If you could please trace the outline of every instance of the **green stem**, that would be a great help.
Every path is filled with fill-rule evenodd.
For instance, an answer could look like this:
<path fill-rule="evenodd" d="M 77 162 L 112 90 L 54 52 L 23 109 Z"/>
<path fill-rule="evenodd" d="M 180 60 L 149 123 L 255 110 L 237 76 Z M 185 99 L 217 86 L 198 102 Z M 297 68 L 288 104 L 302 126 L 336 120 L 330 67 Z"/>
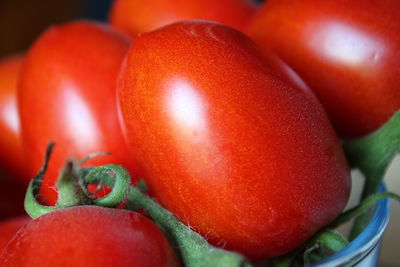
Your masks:
<path fill-rule="evenodd" d="M 376 192 L 385 174 L 387 168 L 400 148 L 400 112 L 396 112 L 389 121 L 376 131 L 362 138 L 347 142 L 343 146 L 348 159 L 352 167 L 359 168 L 365 176 L 365 184 L 363 189 L 362 198 L 363 199 Z M 350 236 L 351 240 L 358 236 L 366 226 L 369 220 L 369 213 L 365 213 L 355 220 Z"/>
<path fill-rule="evenodd" d="M 110 165 L 105 165 L 94 168 L 92 168 L 83 176 L 86 184 L 94 183 L 103 184 L 112 187 L 112 191 L 107 195 L 101 198 L 94 198 L 93 201 L 95 205 L 109 207 L 116 207 L 125 200 L 127 196 L 129 191 L 130 181 L 130 175 L 128 171 L 120 165 L 112 164 Z M 104 183 L 107 182 L 107 184 Z"/>
<path fill-rule="evenodd" d="M 369 210 L 380 200 L 387 198 L 391 198 L 396 200 L 400 202 L 400 197 L 396 194 L 388 192 L 383 192 L 379 193 L 376 193 L 370 196 L 363 200 L 360 204 L 353 208 L 343 213 L 330 224 L 329 223 L 328 228 L 332 228 L 332 229 L 336 228 L 336 227 L 364 214 Z"/>
<path fill-rule="evenodd" d="M 343 146 L 350 164 L 354 167 L 360 169 L 366 177 L 366 182 L 367 184 L 371 182 L 375 185 L 375 189 L 372 185 L 366 194 L 370 194 L 375 193 L 383 177 L 388 166 L 400 148 L 400 112 L 396 112 L 389 121 L 376 131 L 362 138 L 347 142 Z"/>
<path fill-rule="evenodd" d="M 60 176 L 57 181 L 58 195 L 58 200 L 55 206 L 49 206 L 41 204 L 37 199 L 39 195 L 44 176 L 46 172 L 52 151 L 54 147 L 54 143 L 50 143 L 47 148 L 43 166 L 38 174 L 31 180 L 26 193 L 24 204 L 27 214 L 33 218 L 36 218 L 44 214 L 60 208 L 64 208 L 78 205 L 91 204 L 92 202 L 91 198 L 85 194 L 85 190 L 80 185 L 77 171 L 78 167 L 75 167 L 73 161 L 68 161 L 62 171 Z"/>
<path fill-rule="evenodd" d="M 304 252 L 303 259 L 305 265 L 309 265 L 315 262 L 317 262 L 339 251 L 348 245 L 348 241 L 341 235 L 338 232 L 330 230 L 323 230 L 318 233 L 309 241 L 307 245 L 308 249 Z"/>
<path fill-rule="evenodd" d="M 56 185 L 58 193 L 58 198 L 55 208 L 62 208 L 80 205 L 87 204 L 91 204 L 91 200 L 88 196 L 84 187 L 80 184 L 80 180 L 76 171 L 77 167 L 75 166 L 73 161 L 67 161 L 66 164 L 62 170 L 61 174 L 57 181 Z"/>
<path fill-rule="evenodd" d="M 54 142 L 51 142 L 47 147 L 44 162 L 41 169 L 37 175 L 30 181 L 25 197 L 24 204 L 27 214 L 33 218 L 36 218 L 42 215 L 51 211 L 55 210 L 55 207 L 46 206 L 39 203 L 36 199 L 40 192 L 41 185 L 45 174 L 46 173 L 51 154 L 54 147 Z"/>
<path fill-rule="evenodd" d="M 344 237 L 338 233 L 329 229 L 325 229 L 315 234 L 311 239 L 301 246 L 293 251 L 286 254 L 282 256 L 274 258 L 271 262 L 271 265 L 275 267 L 287 267 L 294 266 L 297 261 L 301 262 L 302 259 L 304 265 L 309 265 L 313 263 L 317 262 L 339 251 L 348 245 L 348 241 Z M 302 254 L 302 258 L 300 257 Z"/>

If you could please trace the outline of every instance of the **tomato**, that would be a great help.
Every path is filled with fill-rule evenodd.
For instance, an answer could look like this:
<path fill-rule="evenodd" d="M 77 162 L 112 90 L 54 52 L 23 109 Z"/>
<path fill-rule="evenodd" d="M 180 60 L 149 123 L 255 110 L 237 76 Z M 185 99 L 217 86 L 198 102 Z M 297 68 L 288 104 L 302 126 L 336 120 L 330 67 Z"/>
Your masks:
<path fill-rule="evenodd" d="M 263 46 L 273 50 L 297 72 L 315 92 L 320 100 L 324 105 L 340 136 L 347 139 L 363 136 L 375 130 L 387 121 L 395 111 L 400 110 L 400 68 L 399 64 L 400 58 L 400 21 L 398 17 L 400 2 L 395 0 L 385 0 L 381 1 L 367 0 L 362 1 L 352 0 L 328 1 L 306 0 L 269 0 L 264 5 L 251 23 L 248 33 Z"/>
<path fill-rule="evenodd" d="M 121 63 L 130 43 L 125 37 L 105 25 L 89 22 L 72 22 L 64 25 L 51 27 L 38 38 L 28 52 L 22 69 L 18 97 L 24 149 L 32 177 L 39 171 L 43 161 L 47 144 L 51 141 L 55 141 L 56 145 L 50 161 L 50 165 L 44 180 L 42 195 L 49 204 L 53 204 L 57 198 L 56 192 L 53 188 L 56 179 L 67 157 L 73 157 L 78 160 L 91 153 L 100 152 L 112 152 L 111 156 L 101 156 L 89 161 L 90 165 L 117 163 L 124 165 L 135 175 L 137 170 L 133 158 L 126 153 L 124 140 L 119 126 L 116 102 L 116 79 Z"/>
<path fill-rule="evenodd" d="M 179 266 L 175 253 L 162 233 L 151 221 L 140 214 L 125 210 L 117 209 L 110 209 L 93 206 L 77 206 L 72 208 L 62 209 L 48 213 L 32 221 L 19 230 L 16 235 L 4 250 L 0 258 L 1 266 L 39 266 L 43 267 L 50 266 L 99 266 L 144 266 Z"/>
<path fill-rule="evenodd" d="M 0 223 L 0 252 L 5 248 L 7 244 L 18 230 L 23 226 L 32 220 L 31 218 L 25 215 L 26 216 L 15 217 Z"/>
<path fill-rule="evenodd" d="M 172 1 L 158 0 L 115 0 L 110 12 L 110 23 L 118 29 L 132 36 L 136 36 L 139 33 L 146 32 L 173 22 L 188 19 L 200 19 L 216 21 L 223 23 L 240 30 L 245 30 L 249 22 L 253 16 L 257 8 L 256 2 L 252 0 L 221 0 L 215 1 L 193 0 L 176 0 Z"/>
<path fill-rule="evenodd" d="M 0 62 L 0 145 L 1 149 L 0 160 L 0 220 L 14 216 L 19 215 L 24 213 L 23 203 L 25 194 L 25 188 L 21 182 L 29 176 L 23 156 L 23 152 L 21 140 L 20 122 L 17 107 L 17 82 L 23 59 L 23 55 L 16 55 L 3 58 Z"/>
<path fill-rule="evenodd" d="M 275 65 L 266 59 L 263 51 L 251 40 L 241 33 L 221 24 L 196 21 L 188 21 L 174 24 L 140 35 L 127 53 L 118 81 L 118 94 L 125 133 L 130 145 L 135 148 L 139 158 L 145 165 L 145 178 L 153 195 L 169 210 L 183 222 L 192 227 L 215 245 L 224 245 L 227 249 L 238 251 L 255 260 L 282 254 L 298 246 L 339 214 L 347 203 L 350 187 L 349 170 L 339 142 L 323 109 L 311 91 L 291 86 L 279 78 Z"/>
<path fill-rule="evenodd" d="M 20 123 L 17 106 L 17 83 L 23 59 L 23 55 L 16 55 L 5 58 L 0 61 L 0 145 L 1 149 L 0 160 L 0 166 L 21 180 L 27 179 L 28 174 L 25 168 L 25 164 L 23 158 L 23 152 L 21 141 Z"/>

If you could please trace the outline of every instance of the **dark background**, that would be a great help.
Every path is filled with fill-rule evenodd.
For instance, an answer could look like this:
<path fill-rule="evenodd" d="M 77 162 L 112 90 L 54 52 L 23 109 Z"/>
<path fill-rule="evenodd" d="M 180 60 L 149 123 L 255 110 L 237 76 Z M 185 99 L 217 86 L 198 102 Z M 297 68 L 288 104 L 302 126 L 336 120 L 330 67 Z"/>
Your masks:
<path fill-rule="evenodd" d="M 108 9 L 112 0 L 0 0 L 0 57 L 25 51 L 41 32 L 46 29 L 49 25 L 77 19 L 88 19 L 106 21 Z"/>

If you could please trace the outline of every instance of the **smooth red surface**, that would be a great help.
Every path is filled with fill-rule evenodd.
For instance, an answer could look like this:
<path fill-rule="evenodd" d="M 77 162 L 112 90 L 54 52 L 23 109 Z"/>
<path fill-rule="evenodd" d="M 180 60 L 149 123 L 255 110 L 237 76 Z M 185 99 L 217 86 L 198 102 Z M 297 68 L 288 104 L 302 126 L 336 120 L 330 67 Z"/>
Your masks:
<path fill-rule="evenodd" d="M 17 86 L 19 74 L 23 59 L 23 55 L 15 55 L 0 60 L 0 146 L 1 150 L 0 157 L 0 167 L 6 170 L 18 179 L 29 179 L 29 176 L 26 170 L 23 158 L 23 151 L 21 141 L 20 121 L 18 113 L 17 102 Z"/>
<path fill-rule="evenodd" d="M 0 222 L 0 254 L 6 246 L 11 239 L 16 233 L 20 228 L 32 220 L 31 218 L 25 215 L 26 216 L 15 217 L 5 221 Z"/>
<path fill-rule="evenodd" d="M 315 92 L 324 105 L 338 132 L 344 138 L 360 137 L 375 130 L 390 118 L 393 113 L 400 109 L 400 92 L 399 88 L 400 80 L 400 22 L 399 17 L 400 1 L 394 0 L 327 0 L 323 1 L 311 0 L 268 0 L 264 5 L 254 19 L 248 32 L 255 40 L 274 51 L 296 71 Z"/>
<path fill-rule="evenodd" d="M 110 209 L 93 206 L 78 206 L 71 208 L 58 210 L 44 215 L 34 220 L 19 230 L 16 235 L 4 250 L 0 258 L 0 263 L 2 267 L 11 266 L 39 266 L 44 267 L 49 266 L 71 267 L 108 266 L 151 267 L 155 266 L 166 267 L 179 266 L 178 260 L 163 234 L 151 221 L 140 214 L 125 210 Z"/>
<path fill-rule="evenodd" d="M 119 98 L 126 136 L 146 167 L 146 180 L 152 192 L 162 204 L 184 222 L 205 236 L 211 243 L 241 252 L 254 260 L 280 255 L 298 246 L 341 212 L 347 201 L 350 189 L 349 170 L 337 138 L 320 104 L 310 91 L 296 87 L 292 87 L 280 80 L 274 70 L 276 63 L 267 61 L 259 47 L 243 34 L 220 24 L 188 21 L 171 25 L 152 32 L 140 35 L 130 49 L 122 68 L 119 83 Z"/>
<path fill-rule="evenodd" d="M 26 161 L 29 165 L 32 178 L 39 171 L 44 160 L 44 155 L 47 144 L 51 141 L 55 141 L 56 145 L 50 161 L 48 172 L 45 177 L 42 195 L 48 203 L 54 203 L 57 197 L 54 187 L 55 181 L 68 156 L 79 160 L 91 153 L 100 152 L 111 152 L 111 156 L 100 156 L 90 160 L 86 165 L 96 165 L 110 163 L 121 164 L 128 168 L 135 177 L 137 169 L 133 158 L 126 153 L 126 149 L 119 125 L 116 104 L 116 79 L 121 63 L 130 43 L 127 39 L 106 25 L 87 22 L 72 22 L 64 25 L 51 27 L 40 36 L 29 50 L 22 70 L 18 97 Z"/>
<path fill-rule="evenodd" d="M 226 24 L 239 30 L 245 30 L 249 22 L 255 13 L 257 6 L 256 1 L 250 0 L 217 0 L 213 1 L 195 0 L 175 0 L 171 1 L 163 0 L 114 0 L 110 13 L 110 23 L 118 29 L 134 37 L 140 33 L 149 31 L 173 22 L 190 19 L 199 19 L 215 21 Z"/>

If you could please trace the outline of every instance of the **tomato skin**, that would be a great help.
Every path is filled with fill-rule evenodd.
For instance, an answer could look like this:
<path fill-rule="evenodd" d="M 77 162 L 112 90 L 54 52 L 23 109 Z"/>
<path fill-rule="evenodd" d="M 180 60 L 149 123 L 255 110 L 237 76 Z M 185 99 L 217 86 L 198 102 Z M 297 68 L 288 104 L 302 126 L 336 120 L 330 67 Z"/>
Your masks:
<path fill-rule="evenodd" d="M 122 164 L 130 170 L 132 175 L 136 174 L 136 166 L 133 159 L 125 151 L 125 143 L 120 129 L 116 105 L 116 78 L 123 58 L 130 44 L 128 39 L 107 26 L 90 22 L 78 21 L 59 26 L 53 26 L 42 34 L 28 51 L 22 70 L 18 96 L 25 153 L 32 177 L 39 171 L 43 163 L 46 146 L 51 141 L 55 141 L 56 145 L 50 161 L 49 168 L 45 177 L 42 195 L 49 204 L 53 204 L 58 197 L 53 189 L 55 181 L 63 165 L 69 156 L 79 160 L 91 153 L 100 152 L 111 152 L 111 156 L 100 156 L 89 161 L 87 165 L 96 165 L 110 163 Z"/>
<path fill-rule="evenodd" d="M 375 130 L 389 119 L 395 111 L 400 110 L 400 91 L 398 85 L 400 81 L 399 53 L 400 47 L 400 23 L 398 19 L 399 1 L 391 0 L 376 1 L 372 0 L 359 1 L 355 0 L 346 1 L 286 0 L 270 0 L 265 3 L 253 20 L 248 31 L 249 35 L 262 45 L 274 51 L 298 73 L 315 92 L 325 107 L 339 135 L 347 139 L 363 136 Z"/>
<path fill-rule="evenodd" d="M 216 245 L 226 244 L 226 248 L 244 253 L 249 259 L 257 260 L 282 254 L 298 246 L 324 225 L 328 223 L 340 213 L 347 201 L 350 189 L 349 170 L 337 138 L 321 106 L 311 92 L 290 86 L 280 80 L 258 46 L 241 33 L 220 24 L 195 21 L 188 21 L 170 25 L 139 36 L 128 52 L 119 77 L 118 93 L 125 134 L 131 146 L 137 150 L 138 156 L 145 165 L 146 173 L 145 177 L 151 191 L 164 207 Z"/>
<path fill-rule="evenodd" d="M 1 59 L 0 64 L 0 145 L 1 149 L 0 158 L 0 166 L 19 180 L 27 179 L 26 176 L 28 176 L 23 159 L 23 151 L 21 141 L 20 123 L 19 118 L 17 104 L 17 87 L 18 79 L 23 59 L 23 55 L 14 55 Z"/>
<path fill-rule="evenodd" d="M 113 26 L 129 35 L 134 37 L 140 33 L 149 31 L 168 24 L 182 20 L 193 19 L 199 19 L 215 21 L 226 24 L 239 30 L 245 30 L 249 22 L 254 15 L 258 6 L 255 1 L 249 0 L 221 0 L 215 1 L 193 0 L 176 0 L 172 1 L 158 0 L 115 0 L 110 12 L 110 22 Z"/>
<path fill-rule="evenodd" d="M 19 230 L 4 250 L 0 258 L 1 266 L 43 266 L 83 266 L 149 266 L 179 266 L 175 253 L 162 233 L 151 221 L 140 214 L 125 210 L 104 208 L 95 206 L 77 206 L 70 208 L 57 210 L 44 215 L 32 221 Z"/>
<path fill-rule="evenodd" d="M 16 233 L 20 228 L 32 220 L 31 218 L 25 215 L 26 216 L 14 217 L 0 223 L 0 254 L 6 246 L 11 239 Z"/>

